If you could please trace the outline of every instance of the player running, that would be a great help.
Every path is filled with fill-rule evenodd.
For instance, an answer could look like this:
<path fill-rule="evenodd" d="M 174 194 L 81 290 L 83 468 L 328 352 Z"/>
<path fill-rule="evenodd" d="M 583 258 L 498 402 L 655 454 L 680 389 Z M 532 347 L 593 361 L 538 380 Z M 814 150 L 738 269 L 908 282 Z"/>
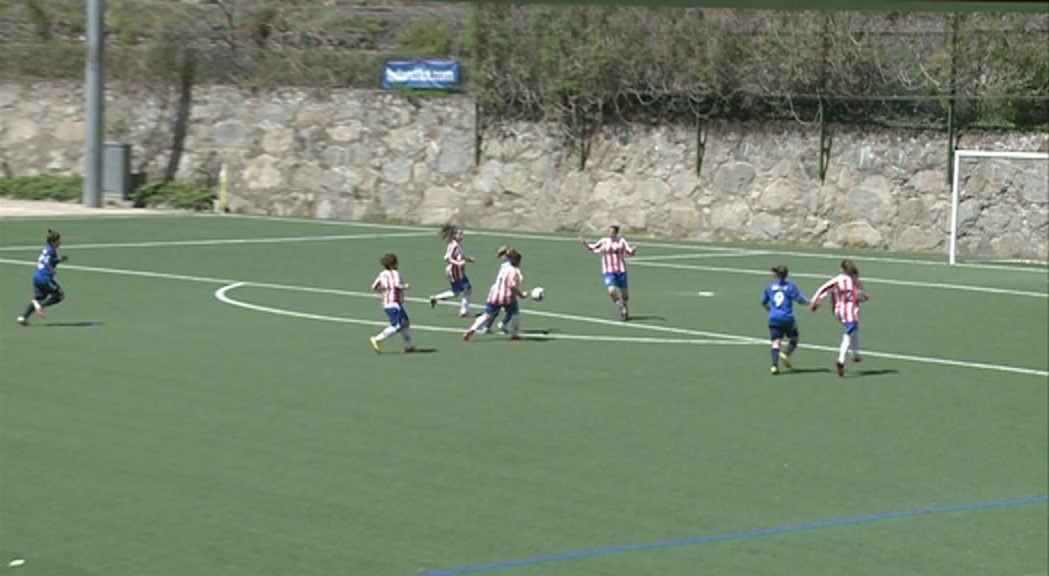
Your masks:
<path fill-rule="evenodd" d="M 448 243 L 444 258 L 446 265 L 445 272 L 450 285 L 450 289 L 435 295 L 429 296 L 430 304 L 433 309 L 439 300 L 452 299 L 461 296 L 459 317 L 468 317 L 470 300 L 472 287 L 466 273 L 466 264 L 474 262 L 475 258 L 465 255 L 462 243 L 464 235 L 464 230 L 453 225 L 447 224 L 441 227 L 439 234 Z"/>
<path fill-rule="evenodd" d="M 844 365 L 846 356 L 850 351 L 854 362 L 862 361 L 859 350 L 860 303 L 868 300 L 869 296 L 859 279 L 858 269 L 852 260 L 846 259 L 841 262 L 842 272 L 829 280 L 819 287 L 813 297 L 810 307 L 815 312 L 824 298 L 830 295 L 834 313 L 845 328 L 836 366 L 839 377 L 844 376 Z"/>
<path fill-rule="evenodd" d="M 523 277 L 520 267 L 522 256 L 515 250 L 511 250 L 506 254 L 508 265 L 501 266 L 496 279 L 488 293 L 484 314 L 478 316 L 471 326 L 463 335 L 463 341 L 469 341 L 476 331 L 492 321 L 498 314 L 500 309 L 504 309 L 510 317 L 509 326 L 512 340 L 519 340 L 519 315 L 518 298 L 528 298 L 528 292 L 521 288 Z"/>
<path fill-rule="evenodd" d="M 780 265 L 770 269 L 776 277 L 764 291 L 761 304 L 768 312 L 768 321 L 771 343 L 771 374 L 776 375 L 780 374 L 779 364 L 780 360 L 788 368 L 792 368 L 790 357 L 796 349 L 799 341 L 799 332 L 793 311 L 794 302 L 803 305 L 808 303 L 805 295 L 795 284 L 787 279 L 789 271 L 785 265 Z M 788 347 L 784 352 L 781 348 L 782 340 L 785 335 L 789 340 Z"/>
<path fill-rule="evenodd" d="M 635 256 L 636 250 L 625 239 L 619 236 L 620 227 L 616 225 L 611 225 L 608 230 L 608 236 L 600 239 L 594 243 L 589 243 L 581 236 L 577 239 L 591 252 L 602 254 L 602 272 L 605 284 L 610 298 L 617 308 L 623 321 L 629 321 L 629 294 L 627 272 L 625 256 Z"/>
<path fill-rule="evenodd" d="M 410 284 L 404 283 L 398 271 L 398 260 L 396 254 L 386 254 L 379 260 L 384 269 L 374 281 L 372 287 L 373 291 L 383 293 L 383 307 L 390 324 L 375 336 L 370 338 L 370 342 L 376 353 L 381 353 L 383 341 L 394 334 L 400 332 L 404 340 L 404 352 L 411 352 L 415 351 L 409 318 L 403 304 L 404 298 L 404 292 L 410 288 Z"/>
<path fill-rule="evenodd" d="M 61 234 L 48 228 L 45 245 L 38 258 L 37 265 L 33 278 L 33 297 L 27 305 L 23 313 L 15 319 L 21 326 L 28 326 L 28 316 L 34 312 L 42 318 L 46 317 L 45 308 L 53 306 L 64 300 L 65 296 L 63 289 L 55 280 L 56 270 L 59 263 L 68 261 L 68 256 L 59 256 L 57 251 L 61 244 Z"/>

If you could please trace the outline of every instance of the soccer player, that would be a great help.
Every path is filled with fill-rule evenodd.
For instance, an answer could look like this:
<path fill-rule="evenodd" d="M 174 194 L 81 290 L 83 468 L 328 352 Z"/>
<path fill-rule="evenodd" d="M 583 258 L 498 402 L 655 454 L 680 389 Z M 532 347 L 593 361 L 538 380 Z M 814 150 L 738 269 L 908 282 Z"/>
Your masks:
<path fill-rule="evenodd" d="M 786 265 L 779 265 L 771 269 L 775 277 L 764 291 L 761 304 L 768 312 L 768 321 L 771 343 L 771 374 L 776 375 L 780 374 L 779 365 L 780 360 L 788 368 L 792 367 L 790 357 L 796 349 L 799 341 L 799 332 L 793 312 L 793 303 L 804 305 L 808 303 L 805 295 L 795 284 L 787 279 L 789 271 Z M 782 340 L 785 335 L 789 340 L 788 347 L 784 352 L 781 347 Z"/>
<path fill-rule="evenodd" d="M 511 252 L 516 251 L 510 246 L 504 245 L 497 248 L 496 256 L 501 259 L 500 270 L 511 265 L 507 256 Z M 509 324 L 512 316 L 507 310 L 502 320 L 500 320 L 497 327 L 503 334 L 509 334 L 507 327 Z M 491 331 L 491 326 L 494 320 L 494 317 L 484 324 L 482 332 L 489 335 Z"/>
<path fill-rule="evenodd" d="M 476 331 L 493 320 L 502 308 L 510 315 L 509 326 L 512 340 L 519 340 L 519 317 L 518 298 L 528 298 L 528 292 L 521 287 L 523 280 L 523 275 L 520 269 L 520 265 L 522 258 L 521 254 L 515 250 L 510 250 L 507 256 L 509 265 L 501 266 L 496 279 L 488 293 L 484 314 L 478 316 L 470 328 L 463 335 L 463 341 L 469 341 Z"/>
<path fill-rule="evenodd" d="M 410 284 L 404 283 L 398 271 L 398 260 L 396 254 L 386 254 L 380 259 L 383 269 L 373 283 L 372 288 L 375 292 L 381 292 L 383 296 L 383 308 L 389 320 L 389 326 L 385 327 L 380 333 L 370 339 L 371 344 L 376 353 L 381 353 L 383 341 L 396 333 L 400 332 L 404 340 L 405 352 L 415 351 L 409 318 L 403 304 L 404 292 L 410 288 Z"/>
<path fill-rule="evenodd" d="M 475 258 L 465 255 L 462 245 L 464 230 L 453 225 L 447 224 L 441 227 L 439 234 L 448 243 L 444 258 L 446 265 L 445 272 L 450 285 L 450 289 L 429 297 L 431 308 L 435 307 L 438 301 L 461 297 L 459 317 L 469 317 L 469 305 L 472 287 L 466 273 L 466 264 L 474 262 Z"/>
<path fill-rule="evenodd" d="M 824 298 L 830 296 L 835 316 L 845 326 L 836 366 L 839 377 L 844 376 L 844 365 L 847 354 L 851 351 L 853 361 L 858 363 L 862 359 L 859 352 L 860 303 L 868 300 L 869 296 L 859 279 L 859 270 L 850 258 L 841 261 L 842 272 L 821 285 L 814 294 L 810 307 L 815 312 Z"/>
<path fill-rule="evenodd" d="M 610 298 L 619 311 L 623 321 L 629 320 L 629 292 L 625 256 L 635 256 L 636 250 L 625 239 L 619 236 L 620 227 L 616 225 L 611 225 L 608 230 L 608 236 L 600 239 L 594 243 L 588 243 L 581 235 L 578 240 L 591 252 L 602 254 L 602 271 L 605 285 Z"/>
<path fill-rule="evenodd" d="M 55 279 L 56 269 L 59 263 L 68 261 L 68 256 L 59 256 L 57 251 L 61 244 L 61 234 L 48 228 L 45 245 L 38 258 L 36 270 L 33 277 L 33 286 L 34 294 L 24 311 L 16 320 L 21 326 L 28 326 L 28 316 L 34 312 L 41 317 L 46 317 L 45 309 L 61 302 L 65 299 L 64 291 Z"/>

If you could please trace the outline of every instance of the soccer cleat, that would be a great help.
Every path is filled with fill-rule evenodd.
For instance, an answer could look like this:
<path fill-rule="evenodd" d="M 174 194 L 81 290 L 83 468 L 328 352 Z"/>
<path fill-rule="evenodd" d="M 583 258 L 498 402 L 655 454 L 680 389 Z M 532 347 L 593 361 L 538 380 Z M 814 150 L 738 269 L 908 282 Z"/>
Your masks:
<path fill-rule="evenodd" d="M 508 331 L 505 323 L 501 321 L 498 324 L 498 330 L 504 334 L 508 334 Z"/>
<path fill-rule="evenodd" d="M 18 316 L 16 320 L 19 325 L 23 326 L 27 326 L 28 324 L 27 320 L 25 316 Z"/>
<path fill-rule="evenodd" d="M 621 308 L 623 309 L 620 309 L 621 316 L 621 320 L 624 321 L 629 321 L 630 317 L 628 310 L 625 308 Z"/>
<path fill-rule="evenodd" d="M 770 370 L 771 374 L 775 376 L 780 374 L 780 369 L 776 366 L 772 366 Z"/>
<path fill-rule="evenodd" d="M 410 346 L 409 346 L 404 349 L 404 353 L 412 353 L 417 352 L 418 348 L 414 345 Z"/>
<path fill-rule="evenodd" d="M 370 337 L 369 339 L 372 347 L 376 353 L 381 353 L 382 343 L 374 337 Z"/>
<path fill-rule="evenodd" d="M 437 300 L 436 296 L 430 296 L 429 301 L 431 308 L 431 309 L 435 308 L 437 304 Z"/>
<path fill-rule="evenodd" d="M 858 354 L 853 353 L 852 358 L 853 362 L 857 362 L 857 363 L 862 361 L 862 357 Z"/>
<path fill-rule="evenodd" d="M 475 332 L 474 330 L 470 329 L 465 332 L 462 338 L 463 340 L 468 342 Z"/>
<path fill-rule="evenodd" d="M 521 336 L 516 334 L 512 335 L 511 335 L 510 339 L 513 340 L 521 340 Z"/>
<path fill-rule="evenodd" d="M 836 365 L 837 372 L 839 377 L 843 377 L 845 372 L 844 369 L 844 364 L 841 362 L 837 362 Z"/>
<path fill-rule="evenodd" d="M 34 298 L 31 302 L 35 310 L 35 313 L 42 318 L 46 318 L 46 314 L 43 306 Z"/>
<path fill-rule="evenodd" d="M 460 318 L 467 318 L 474 317 L 467 311 L 461 311 L 459 315 Z"/>
<path fill-rule="evenodd" d="M 779 354 L 779 359 L 784 365 L 788 369 L 792 368 L 792 363 L 789 356 L 784 352 L 781 351 Z"/>

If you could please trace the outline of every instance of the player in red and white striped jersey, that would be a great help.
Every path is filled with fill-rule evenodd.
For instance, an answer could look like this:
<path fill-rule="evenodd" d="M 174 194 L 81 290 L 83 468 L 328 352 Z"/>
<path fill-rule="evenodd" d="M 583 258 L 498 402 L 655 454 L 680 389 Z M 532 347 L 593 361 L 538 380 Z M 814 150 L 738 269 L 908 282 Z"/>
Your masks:
<path fill-rule="evenodd" d="M 522 288 L 523 275 L 520 269 L 521 254 L 514 250 L 510 250 L 506 255 L 508 264 L 500 267 L 497 277 L 489 291 L 484 313 L 476 318 L 470 329 L 463 334 L 463 341 L 469 341 L 477 330 L 491 322 L 498 314 L 501 309 L 505 309 L 510 318 L 509 323 L 511 338 L 515 340 L 520 339 L 519 332 L 519 317 L 518 298 L 528 298 L 528 292 Z"/>
<path fill-rule="evenodd" d="M 438 301 L 451 299 L 461 296 L 459 316 L 464 317 L 469 316 L 469 306 L 472 290 L 471 284 L 466 274 L 466 264 L 474 262 L 474 257 L 466 256 L 462 245 L 464 230 L 448 223 L 441 228 L 439 235 L 448 242 L 444 258 L 446 264 L 445 273 L 450 285 L 450 289 L 429 297 L 431 308 L 435 307 Z"/>
<path fill-rule="evenodd" d="M 815 312 L 826 297 L 830 295 L 835 317 L 844 325 L 844 333 L 836 366 L 839 377 L 844 375 L 844 365 L 847 354 L 851 351 L 853 360 L 857 362 L 861 360 L 859 348 L 860 303 L 868 300 L 869 296 L 859 279 L 858 269 L 852 260 L 846 259 L 841 262 L 842 272 L 826 282 L 817 289 L 811 302 L 811 309 Z"/>
<path fill-rule="evenodd" d="M 385 254 L 380 260 L 384 269 L 377 277 L 372 285 L 373 291 L 383 293 L 383 308 L 389 320 L 390 324 L 375 336 L 370 338 L 371 345 L 377 353 L 381 353 L 382 342 L 399 331 L 404 339 L 406 353 L 415 351 L 409 318 L 403 305 L 404 297 L 404 292 L 410 288 L 409 284 L 403 282 L 398 269 L 398 260 L 396 254 Z"/>
<path fill-rule="evenodd" d="M 602 272 L 605 284 L 610 298 L 620 312 L 622 320 L 629 320 L 629 293 L 626 262 L 624 257 L 636 255 L 636 249 L 630 245 L 626 239 L 619 236 L 620 227 L 616 225 L 611 225 L 608 231 L 608 236 L 600 239 L 594 243 L 588 243 L 581 235 L 578 240 L 591 252 L 602 254 Z"/>

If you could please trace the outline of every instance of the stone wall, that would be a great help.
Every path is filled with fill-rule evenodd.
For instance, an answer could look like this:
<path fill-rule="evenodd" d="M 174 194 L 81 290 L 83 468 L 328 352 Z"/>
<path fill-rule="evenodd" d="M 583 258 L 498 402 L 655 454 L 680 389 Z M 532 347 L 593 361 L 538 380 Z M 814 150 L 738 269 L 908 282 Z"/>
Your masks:
<path fill-rule="evenodd" d="M 819 177 L 819 128 L 813 124 L 737 125 L 710 122 L 703 130 L 704 153 L 700 173 L 696 172 L 697 137 L 693 127 L 609 126 L 590 140 L 586 166 L 557 127 L 523 123 L 487 126 L 478 132 L 474 103 L 464 96 L 412 98 L 381 91 L 251 90 L 211 86 L 194 88 L 189 129 L 178 167 L 179 178 L 216 183 L 221 164 L 228 167 L 231 210 L 246 213 L 352 220 L 387 220 L 432 224 L 454 221 L 469 227 L 555 231 L 620 223 L 628 233 L 716 240 L 885 248 L 898 251 L 945 252 L 949 235 L 950 195 L 946 134 L 829 126 L 830 154 L 825 180 Z M 1049 259 L 1049 172 L 1045 161 L 984 160 L 964 163 L 959 244 L 960 252 L 1010 258 Z M 0 158 L 14 174 L 82 174 L 84 131 L 83 88 L 77 83 L 0 84 Z M 133 169 L 154 176 L 162 173 L 172 153 L 176 100 L 173 88 L 107 87 L 106 138 L 133 145 Z M 1049 150 L 1047 134 L 973 134 L 960 134 L 959 148 L 1029 151 Z"/>

